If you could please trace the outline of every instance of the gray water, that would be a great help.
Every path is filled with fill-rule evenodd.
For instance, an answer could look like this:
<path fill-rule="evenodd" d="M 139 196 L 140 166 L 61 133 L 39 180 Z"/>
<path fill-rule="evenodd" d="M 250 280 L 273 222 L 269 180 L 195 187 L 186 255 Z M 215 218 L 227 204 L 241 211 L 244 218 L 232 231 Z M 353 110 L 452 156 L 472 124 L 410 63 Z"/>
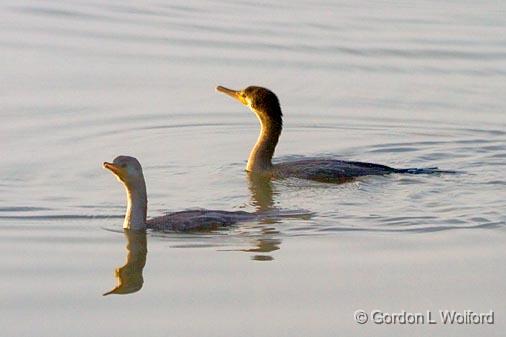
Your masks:
<path fill-rule="evenodd" d="M 506 160 L 506 7 L 504 1 L 293 1 L 289 2 L 201 1 L 162 2 L 118 1 L 3 1 L 0 8 L 0 271 L 1 324 L 4 336 L 162 336 L 311 336 L 502 335 L 506 326 L 505 260 Z M 259 130 L 255 116 L 243 106 L 213 91 L 216 84 L 241 89 L 253 83 L 270 88 L 279 96 L 285 117 L 285 127 L 276 154 L 277 161 L 317 156 L 374 162 L 399 167 L 438 167 L 459 172 L 452 175 L 432 175 L 367 177 L 348 184 L 334 185 L 292 179 L 275 181 L 259 190 L 249 182 L 244 171 L 245 162 Z M 310 210 L 314 215 L 271 222 L 248 223 L 208 233 L 147 233 L 147 258 L 138 243 L 130 242 L 130 261 L 144 277 L 135 293 L 103 297 L 115 284 L 114 270 L 127 260 L 127 239 L 121 228 L 125 202 L 123 188 L 100 165 L 120 154 L 136 156 L 142 162 L 148 187 L 150 216 L 194 207 L 252 211 L 266 207 Z M 353 314 L 357 311 L 418 312 L 445 310 L 495 312 L 495 323 L 490 325 L 402 325 L 356 324 Z"/>

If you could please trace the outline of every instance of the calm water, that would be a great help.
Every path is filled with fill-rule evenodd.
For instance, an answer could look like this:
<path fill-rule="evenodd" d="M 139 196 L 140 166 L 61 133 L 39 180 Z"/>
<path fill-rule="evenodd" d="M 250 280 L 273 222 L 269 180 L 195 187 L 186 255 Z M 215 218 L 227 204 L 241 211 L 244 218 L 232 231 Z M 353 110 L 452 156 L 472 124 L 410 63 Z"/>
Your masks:
<path fill-rule="evenodd" d="M 118 1 L 4 1 L 0 6 L 0 154 L 0 271 L 1 324 L 4 336 L 170 335 L 175 336 L 335 336 L 475 335 L 502 336 L 506 327 L 505 257 L 506 163 L 506 7 L 503 1 L 322 1 L 262 2 L 193 0 L 162 2 Z M 254 83 L 273 89 L 281 99 L 286 125 L 275 157 L 320 156 L 376 162 L 398 167 L 438 167 L 460 171 L 455 175 L 370 177 L 339 186 L 288 179 L 260 187 L 250 183 L 243 171 L 247 155 L 257 136 L 258 124 L 250 111 L 213 90 L 219 84 L 238 89 Z M 143 163 L 148 187 L 150 216 L 193 207 L 252 211 L 264 207 L 311 210 L 315 215 L 269 223 L 248 223 L 217 232 L 196 234 L 149 234 L 129 239 L 130 254 L 127 260 L 127 237 L 120 231 L 125 202 L 123 189 L 100 164 L 120 154 L 134 155 Z M 495 325 L 358 325 L 352 316 L 356 309 L 419 312 L 445 310 L 495 312 Z M 125 273 L 135 294 L 101 297 L 115 285 L 115 271 L 129 261 L 118 273 Z"/>

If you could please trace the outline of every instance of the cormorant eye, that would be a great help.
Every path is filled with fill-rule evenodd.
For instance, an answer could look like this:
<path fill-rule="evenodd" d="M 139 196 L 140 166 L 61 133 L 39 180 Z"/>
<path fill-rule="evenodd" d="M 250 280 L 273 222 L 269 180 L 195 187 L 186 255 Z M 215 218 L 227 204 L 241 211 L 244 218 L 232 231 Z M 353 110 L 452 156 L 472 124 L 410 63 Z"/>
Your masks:
<path fill-rule="evenodd" d="M 124 163 L 120 165 L 122 168 L 126 168 L 127 164 L 125 163 Z"/>

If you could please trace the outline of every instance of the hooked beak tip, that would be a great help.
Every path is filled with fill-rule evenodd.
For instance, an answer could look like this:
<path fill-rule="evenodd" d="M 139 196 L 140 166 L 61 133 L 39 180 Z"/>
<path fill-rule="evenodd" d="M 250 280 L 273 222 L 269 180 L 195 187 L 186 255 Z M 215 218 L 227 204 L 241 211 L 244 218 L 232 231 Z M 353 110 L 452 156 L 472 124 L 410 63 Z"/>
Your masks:
<path fill-rule="evenodd" d="M 245 104 L 243 99 L 241 99 L 240 95 L 241 91 L 229 89 L 225 87 L 221 86 L 217 86 L 216 89 L 217 92 L 220 92 L 231 97 L 236 100 L 244 104 Z"/>
<path fill-rule="evenodd" d="M 116 175 L 120 175 L 121 173 L 121 169 L 114 164 L 115 163 L 104 162 L 102 165 L 104 169 L 106 169 L 110 171 L 114 174 Z"/>
<path fill-rule="evenodd" d="M 235 91 L 230 89 L 229 89 L 220 85 L 215 88 L 216 93 L 217 92 L 221 92 L 222 93 L 229 94 Z"/>

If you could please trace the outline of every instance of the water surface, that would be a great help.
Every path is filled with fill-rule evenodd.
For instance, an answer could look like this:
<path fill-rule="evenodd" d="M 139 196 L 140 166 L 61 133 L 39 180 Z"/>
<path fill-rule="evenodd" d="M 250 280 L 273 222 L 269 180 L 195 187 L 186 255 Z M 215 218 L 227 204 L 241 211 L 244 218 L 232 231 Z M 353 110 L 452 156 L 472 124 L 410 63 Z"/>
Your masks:
<path fill-rule="evenodd" d="M 500 336 L 505 327 L 504 256 L 506 212 L 506 116 L 506 70 L 505 5 L 497 1 L 406 2 L 388 1 L 294 1 L 290 2 L 194 1 L 169 2 L 113 1 L 4 1 L 0 8 L 0 73 L 0 154 L 0 253 L 2 313 L 0 320 L 7 336 L 81 336 L 113 334 L 193 336 L 204 333 L 213 336 L 326 336 L 347 335 L 404 336 L 408 334 L 443 336 L 450 334 Z M 143 165 L 149 192 L 149 214 L 155 216 L 167 211 L 197 207 L 252 211 L 264 207 L 312 210 L 310 219 L 292 218 L 269 223 L 248 223 L 211 233 L 187 234 L 147 233 L 147 252 L 141 289 L 129 295 L 101 297 L 115 285 L 114 269 L 125 265 L 127 240 L 121 230 L 124 201 L 123 189 L 100 165 L 120 154 L 137 156 Z M 264 85 L 278 93 L 285 117 L 285 128 L 275 155 L 278 160 L 315 156 L 376 162 L 397 167 L 438 167 L 459 171 L 456 175 L 366 177 L 349 184 L 333 185 L 289 179 L 256 190 L 243 172 L 247 154 L 256 139 L 259 125 L 250 111 L 213 90 L 216 85 L 239 88 L 252 84 Z M 358 325 L 352 318 L 355 309 L 391 311 L 461 310 L 496 311 L 494 326 L 400 326 Z"/>

